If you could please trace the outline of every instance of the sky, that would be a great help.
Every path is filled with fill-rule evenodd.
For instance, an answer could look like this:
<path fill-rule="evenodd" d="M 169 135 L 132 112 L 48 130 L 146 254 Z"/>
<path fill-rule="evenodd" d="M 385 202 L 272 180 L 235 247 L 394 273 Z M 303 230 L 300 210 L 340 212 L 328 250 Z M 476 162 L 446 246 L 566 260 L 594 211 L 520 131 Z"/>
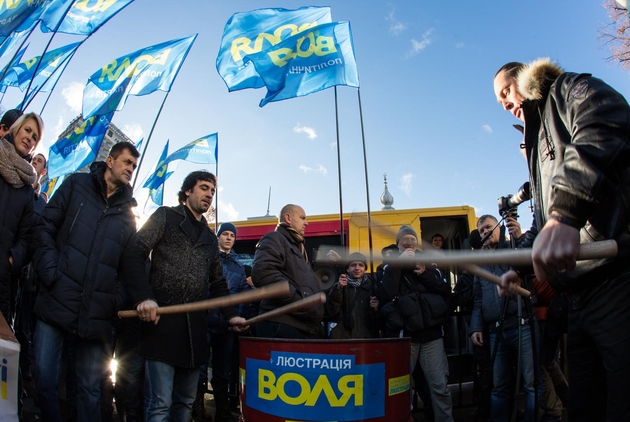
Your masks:
<path fill-rule="evenodd" d="M 45 153 L 68 123 L 80 113 L 82 93 L 88 77 L 109 61 L 139 49 L 173 39 L 199 34 L 173 85 L 154 130 L 139 174 L 142 181 L 169 139 L 171 152 L 198 138 L 218 131 L 218 221 L 235 221 L 266 214 L 270 187 L 270 214 L 277 214 L 285 203 L 301 204 L 308 215 L 339 213 L 339 198 L 334 89 L 259 107 L 265 88 L 229 92 L 216 70 L 215 63 L 225 23 L 234 13 L 269 7 L 331 6 L 333 21 L 350 21 L 361 89 L 338 86 L 339 132 L 343 209 L 347 213 L 367 211 L 361 119 L 363 123 L 371 211 L 380 210 L 384 173 L 396 209 L 470 205 L 480 214 L 497 214 L 497 198 L 516 192 L 528 178 L 527 164 L 518 147 L 522 136 L 511 126 L 519 122 L 497 103 L 491 83 L 496 70 L 509 61 L 529 62 L 539 57 L 550 57 L 566 70 L 594 74 L 630 98 L 630 75 L 617 64 L 606 60 L 610 53 L 597 34 L 610 21 L 599 0 L 535 0 L 512 2 L 403 0 L 399 1 L 332 0 L 325 2 L 275 1 L 135 0 L 95 33 L 80 47 L 53 91 L 42 114 L 46 127 L 40 147 Z M 158 92 L 143 97 L 129 97 L 124 109 L 115 114 L 113 122 L 135 141 L 148 135 L 166 93 Z M 165 186 L 165 205 L 176 205 L 179 186 L 188 172 L 202 168 L 215 172 L 215 167 L 182 162 Z M 31 36 L 25 59 L 41 54 L 51 36 L 38 31 Z M 18 88 L 9 88 L 0 105 L 7 110 L 22 101 Z M 78 36 L 57 34 L 52 41 L 50 49 L 83 39 Z M 48 94 L 39 94 L 27 110 L 40 113 Z M 523 228 L 528 228 L 532 217 L 525 204 L 519 208 Z M 136 196 L 142 210 L 147 192 L 137 191 Z"/>

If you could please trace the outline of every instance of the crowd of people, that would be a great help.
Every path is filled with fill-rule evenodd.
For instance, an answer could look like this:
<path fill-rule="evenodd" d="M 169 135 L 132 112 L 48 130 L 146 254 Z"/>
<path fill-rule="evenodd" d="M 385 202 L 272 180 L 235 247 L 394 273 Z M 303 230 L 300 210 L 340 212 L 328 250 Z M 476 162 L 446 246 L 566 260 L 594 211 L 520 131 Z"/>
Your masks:
<path fill-rule="evenodd" d="M 107 367 L 114 353 L 119 361 L 115 405 L 127 421 L 212 420 L 204 405 L 204 393 L 212 386 L 216 405 L 215 422 L 236 420 L 231 411 L 237 401 L 238 335 L 295 339 L 354 339 L 410 337 L 411 368 L 415 389 L 434 421 L 452 421 L 452 401 L 448 383 L 449 369 L 444 343 L 444 328 L 454 307 L 470 312 L 469 331 L 481 377 L 477 387 L 488 394 L 478 402 L 481 420 L 506 421 L 522 407 L 523 420 L 560 421 L 566 406 L 569 421 L 630 420 L 630 401 L 626 400 L 629 370 L 630 330 L 627 325 L 630 269 L 625 255 L 630 234 L 630 108 L 622 95 L 592 75 L 566 72 L 546 58 L 528 64 L 509 62 L 494 76 L 494 92 L 501 106 L 522 122 L 523 149 L 529 165 L 534 212 L 533 226 L 524 233 L 514 216 L 503 216 L 505 227 L 492 214 L 479 217 L 477 228 L 485 253 L 508 248 L 532 247 L 532 267 L 493 265 L 484 268 L 502 281 L 498 286 L 485 277 L 460 271 L 453 295 L 446 268 L 414 262 L 423 249 L 415 228 L 404 224 L 392 238 L 394 243 L 382 250 L 382 263 L 373 274 L 368 273 L 365 255 L 329 253 L 339 269 L 336 283 L 327 291 L 327 303 L 273 316 L 250 327 L 246 320 L 322 292 L 305 246 L 306 212 L 296 204 L 283 206 L 276 229 L 260 238 L 251 269 L 239 262 L 234 251 L 238 230 L 233 223 L 223 223 L 214 234 L 204 216 L 213 202 L 217 178 L 206 170 L 187 174 L 178 194 L 179 206 L 159 208 L 138 231 L 133 210 L 137 205 L 130 184 L 140 154 L 131 142 L 114 144 L 105 162 L 94 162 L 88 172 L 68 176 L 50 200 L 41 191 L 40 179 L 46 174 L 46 156 L 33 154 L 43 135 L 44 123 L 38 114 L 7 110 L 0 122 L 0 246 L 5 257 L 0 263 L 0 310 L 21 343 L 20 370 L 23 381 L 34 379 L 42 420 L 62 421 L 58 383 L 64 371 L 69 415 L 80 421 L 100 421 L 107 389 Z M 287 281 L 291 292 L 287 296 L 213 310 L 161 315 L 160 307 L 220 297 Z M 615 257 L 578 262 L 579 244 L 616 239 L 621 249 Z M 568 382 L 558 365 L 558 345 L 563 332 L 567 332 Z M 425 248 L 446 249 L 447 239 L 436 233 Z M 138 319 L 116 320 L 117 310 L 136 309 Z M 531 299 L 516 295 L 518 286 L 531 291 Z M 522 388 L 524 405 L 514 399 Z M 207 366 L 212 365 L 212 378 L 207 380 Z"/>

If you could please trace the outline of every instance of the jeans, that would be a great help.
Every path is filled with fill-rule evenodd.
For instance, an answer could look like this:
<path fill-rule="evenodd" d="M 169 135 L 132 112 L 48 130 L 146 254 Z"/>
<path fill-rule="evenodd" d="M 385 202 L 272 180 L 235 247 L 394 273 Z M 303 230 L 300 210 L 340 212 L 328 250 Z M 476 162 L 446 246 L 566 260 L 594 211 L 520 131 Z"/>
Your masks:
<path fill-rule="evenodd" d="M 412 368 L 418 360 L 427 380 L 431 393 L 431 401 L 435 415 L 434 420 L 438 422 L 453 422 L 452 411 L 452 401 L 450 391 L 448 387 L 448 364 L 446 354 L 444 349 L 443 338 L 422 343 L 418 342 L 411 342 L 411 356 Z"/>
<path fill-rule="evenodd" d="M 38 398 L 43 420 L 55 422 L 62 420 L 59 408 L 59 400 L 57 391 L 62 357 L 62 348 L 68 332 L 37 319 L 34 337 L 35 367 L 35 374 Z M 101 375 L 103 366 L 104 344 L 94 341 L 75 339 L 76 353 L 76 370 L 78 390 L 77 395 L 77 415 L 78 421 L 90 421 L 99 422 L 101 413 L 100 407 L 101 381 Z"/>
<path fill-rule="evenodd" d="M 512 375 L 512 365 L 516 365 L 518 350 L 518 326 L 506 329 L 502 329 L 499 339 L 498 347 L 493 369 L 493 388 L 491 394 L 491 412 L 490 421 L 503 422 L 509 420 L 510 401 L 513 396 L 514 381 Z M 522 386 L 525 393 L 525 412 L 523 421 L 534 421 L 535 413 L 535 372 L 538 366 L 534 359 L 532 344 L 531 330 L 529 325 L 524 325 L 522 331 L 521 376 Z M 497 340 L 498 331 L 490 331 L 490 352 L 494 351 L 494 345 Z"/>
<path fill-rule="evenodd" d="M 567 349 L 569 368 L 569 392 L 568 415 L 570 421 L 630 421 L 630 406 L 628 380 L 630 376 L 630 306 L 630 274 L 625 274 L 598 287 L 590 299 L 579 308 L 569 307 L 569 323 Z M 569 304 L 573 303 L 570 295 Z"/>
<path fill-rule="evenodd" d="M 200 368 L 181 368 L 159 361 L 148 359 L 145 362 L 145 422 L 152 422 L 168 421 L 177 422 L 188 422 L 191 416 L 192 406 L 195 399 Z"/>

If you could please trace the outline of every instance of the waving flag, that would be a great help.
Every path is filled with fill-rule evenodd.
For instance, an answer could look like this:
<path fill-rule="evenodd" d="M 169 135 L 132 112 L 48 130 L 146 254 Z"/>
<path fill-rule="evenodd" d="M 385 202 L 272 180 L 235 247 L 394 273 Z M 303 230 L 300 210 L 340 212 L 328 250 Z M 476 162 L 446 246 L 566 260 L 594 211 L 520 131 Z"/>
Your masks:
<path fill-rule="evenodd" d="M 41 12 L 49 0 L 2 0 L 0 3 L 0 37 L 9 37 L 14 31 L 19 32 L 26 30 L 39 19 Z"/>
<path fill-rule="evenodd" d="M 37 56 L 11 68 L 7 73 L 15 73 L 16 78 L 10 81 L 10 86 L 18 86 L 22 92 L 26 90 L 32 78 L 31 89 L 35 90 L 44 84 L 48 79 L 74 52 L 81 43 L 74 43 L 56 49 L 45 54 L 39 67 L 36 65 L 42 56 Z M 37 74 L 34 73 L 37 67 Z"/>
<path fill-rule="evenodd" d="M 167 140 L 161 155 L 156 164 L 154 170 L 151 174 L 146 181 L 143 186 L 145 188 L 153 189 L 160 185 L 164 183 L 166 174 L 167 172 L 168 164 L 166 161 L 168 155 L 169 141 Z"/>
<path fill-rule="evenodd" d="M 45 186 L 41 189 L 41 193 L 45 194 L 49 200 L 56 190 L 60 185 L 64 178 L 64 176 L 60 176 L 53 178 L 49 178 Z"/>
<path fill-rule="evenodd" d="M 358 73 L 354 53 L 349 22 L 339 22 L 320 25 L 289 38 L 272 48 L 259 53 L 246 56 L 243 60 L 252 62 L 265 83 L 268 90 L 266 97 L 260 102 L 260 108 L 269 102 L 307 95 L 337 85 L 344 85 L 354 87 L 359 87 Z"/>
<path fill-rule="evenodd" d="M 17 53 L 11 63 L 6 65 L 0 72 L 1 75 L 5 75 L 0 82 L 0 93 L 5 93 L 8 86 L 17 86 L 17 74 L 14 72 L 9 72 L 10 69 L 17 65 L 22 58 L 28 46 L 27 45 Z"/>
<path fill-rule="evenodd" d="M 141 152 L 141 145 L 143 144 L 144 138 L 144 137 L 142 138 L 137 142 L 135 146 L 138 151 Z"/>
<path fill-rule="evenodd" d="M 35 22 L 33 22 L 31 26 L 19 32 L 15 31 L 9 37 L 5 38 L 0 47 L 0 58 L 4 56 L 8 52 L 12 50 L 16 45 L 21 45 L 26 38 L 30 35 L 35 26 Z"/>
<path fill-rule="evenodd" d="M 123 108 L 128 95 L 142 96 L 158 90 L 168 92 L 180 68 L 197 36 L 197 34 L 184 38 L 170 41 L 142 49 L 112 61 L 101 68 L 88 79 L 83 96 L 83 116 L 91 116 L 97 114 L 106 114 Z"/>
<path fill-rule="evenodd" d="M 51 178 L 71 173 L 83 167 L 93 161 L 97 155 L 108 127 L 114 114 L 113 113 L 101 116 L 93 116 L 85 120 L 82 125 L 76 128 L 68 135 L 64 138 L 59 140 L 50 147 L 49 153 L 48 176 Z"/>
<path fill-rule="evenodd" d="M 90 35 L 117 13 L 134 0 L 53 0 L 41 16 L 42 21 L 41 28 L 42 32 L 56 32 L 79 35 Z M 69 7 L 72 2 L 75 4 Z"/>
<path fill-rule="evenodd" d="M 243 61 L 244 56 L 265 50 L 276 45 L 286 38 L 297 34 L 319 24 L 331 22 L 331 14 L 330 7 L 303 7 L 296 10 L 290 10 L 278 8 L 261 9 L 243 13 L 236 13 L 228 21 L 225 27 L 216 63 L 218 72 L 225 82 L 230 91 L 248 88 L 259 88 L 265 85 L 252 65 Z"/>
<path fill-rule="evenodd" d="M 218 134 L 214 133 L 193 141 L 167 157 L 165 161 L 165 165 L 176 160 L 182 160 L 200 164 L 215 164 L 218 159 Z"/>

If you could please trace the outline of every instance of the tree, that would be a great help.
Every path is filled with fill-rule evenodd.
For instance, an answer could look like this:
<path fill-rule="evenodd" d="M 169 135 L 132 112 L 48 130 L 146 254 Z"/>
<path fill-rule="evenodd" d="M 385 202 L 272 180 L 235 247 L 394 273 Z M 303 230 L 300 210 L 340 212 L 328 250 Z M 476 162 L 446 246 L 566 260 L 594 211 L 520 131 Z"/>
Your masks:
<path fill-rule="evenodd" d="M 616 62 L 626 69 L 630 71 L 630 18 L 629 18 L 626 0 L 604 0 L 603 7 L 606 9 L 611 22 L 599 30 L 599 36 L 602 40 L 604 45 L 608 46 L 612 54 L 606 60 Z"/>

